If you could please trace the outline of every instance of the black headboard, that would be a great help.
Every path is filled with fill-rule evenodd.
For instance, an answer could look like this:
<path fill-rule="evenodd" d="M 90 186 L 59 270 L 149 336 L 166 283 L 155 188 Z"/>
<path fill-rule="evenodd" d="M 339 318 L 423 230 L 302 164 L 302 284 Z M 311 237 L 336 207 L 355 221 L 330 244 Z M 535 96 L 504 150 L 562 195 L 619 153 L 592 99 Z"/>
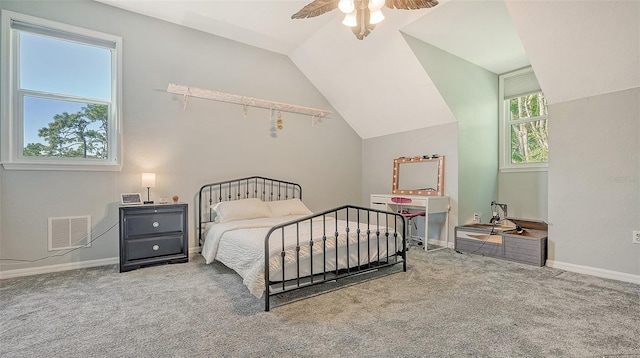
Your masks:
<path fill-rule="evenodd" d="M 202 240 L 203 223 L 213 221 L 215 215 L 212 206 L 218 202 L 236 200 L 251 198 L 257 198 L 263 201 L 270 201 L 285 200 L 295 198 L 302 199 L 302 188 L 300 184 L 258 176 L 253 176 L 244 178 L 228 180 L 204 185 L 200 188 L 198 196 L 198 212 L 199 234 L 200 245 Z"/>

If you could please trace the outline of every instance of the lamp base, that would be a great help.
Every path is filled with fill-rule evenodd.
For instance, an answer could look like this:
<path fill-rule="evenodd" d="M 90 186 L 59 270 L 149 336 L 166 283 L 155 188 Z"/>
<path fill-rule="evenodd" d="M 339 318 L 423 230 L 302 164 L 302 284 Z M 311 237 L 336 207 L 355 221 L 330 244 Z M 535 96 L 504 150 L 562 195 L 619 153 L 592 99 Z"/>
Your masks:
<path fill-rule="evenodd" d="M 144 201 L 143 204 L 154 204 L 154 201 Z"/>

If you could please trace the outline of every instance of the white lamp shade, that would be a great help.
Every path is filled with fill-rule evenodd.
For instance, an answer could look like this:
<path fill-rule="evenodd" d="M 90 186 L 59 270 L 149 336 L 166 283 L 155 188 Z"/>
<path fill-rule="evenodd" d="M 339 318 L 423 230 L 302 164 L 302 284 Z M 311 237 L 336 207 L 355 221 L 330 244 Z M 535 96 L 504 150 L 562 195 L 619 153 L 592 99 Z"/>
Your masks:
<path fill-rule="evenodd" d="M 357 11 L 354 10 L 354 11 L 348 14 L 346 14 L 344 19 L 342 23 L 346 26 L 350 27 L 354 27 L 357 26 L 357 19 L 356 17 Z"/>
<path fill-rule="evenodd" d="M 372 11 L 371 10 L 369 23 L 373 25 L 377 24 L 384 20 L 385 17 L 384 16 L 381 10 L 375 10 L 377 11 Z"/>
<path fill-rule="evenodd" d="M 385 0 L 369 0 L 368 8 L 372 11 L 380 10 L 385 4 Z"/>
<path fill-rule="evenodd" d="M 340 0 L 338 6 L 340 10 L 341 11 L 346 14 L 352 13 L 355 8 L 354 1 L 355 0 Z"/>
<path fill-rule="evenodd" d="M 150 187 L 155 187 L 155 183 L 156 177 L 155 173 L 142 173 L 141 186 L 149 188 Z"/>

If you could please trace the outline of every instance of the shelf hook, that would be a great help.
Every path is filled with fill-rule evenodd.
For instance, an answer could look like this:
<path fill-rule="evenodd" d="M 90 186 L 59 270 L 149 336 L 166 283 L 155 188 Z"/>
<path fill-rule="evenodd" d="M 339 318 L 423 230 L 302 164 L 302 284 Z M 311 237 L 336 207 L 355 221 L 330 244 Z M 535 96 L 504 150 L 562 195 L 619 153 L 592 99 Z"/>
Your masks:
<path fill-rule="evenodd" d="M 189 98 L 188 94 L 184 94 L 183 97 L 183 104 L 182 102 L 183 107 L 183 111 L 185 111 L 187 108 L 188 102 L 188 98 Z"/>

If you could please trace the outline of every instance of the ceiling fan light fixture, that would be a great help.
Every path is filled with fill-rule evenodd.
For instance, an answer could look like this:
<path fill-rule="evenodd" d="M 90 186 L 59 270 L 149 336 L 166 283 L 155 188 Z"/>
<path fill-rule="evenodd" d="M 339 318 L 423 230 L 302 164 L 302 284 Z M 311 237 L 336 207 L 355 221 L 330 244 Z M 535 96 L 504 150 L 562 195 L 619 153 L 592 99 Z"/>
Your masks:
<path fill-rule="evenodd" d="M 383 21 L 385 17 L 380 9 L 373 11 L 371 11 L 370 16 L 369 22 L 372 26 L 373 25 L 377 24 Z"/>
<path fill-rule="evenodd" d="M 341 12 L 346 13 L 344 14 L 349 14 L 353 12 L 355 8 L 354 0 L 340 0 L 338 6 Z"/>
<path fill-rule="evenodd" d="M 368 6 L 371 11 L 374 12 L 381 9 L 385 4 L 385 0 L 369 0 Z"/>
<path fill-rule="evenodd" d="M 342 22 L 344 26 L 353 27 L 357 26 L 357 11 L 355 10 L 350 13 L 346 14 L 345 17 Z"/>
<path fill-rule="evenodd" d="M 337 9 L 346 14 L 342 23 L 346 26 L 350 27 L 358 40 L 362 40 L 372 32 L 377 24 L 386 19 L 381 10 L 385 6 L 391 9 L 396 9 L 413 10 L 433 7 L 439 4 L 438 0 L 313 0 L 291 16 L 292 19 L 302 19 L 315 17 Z"/>

